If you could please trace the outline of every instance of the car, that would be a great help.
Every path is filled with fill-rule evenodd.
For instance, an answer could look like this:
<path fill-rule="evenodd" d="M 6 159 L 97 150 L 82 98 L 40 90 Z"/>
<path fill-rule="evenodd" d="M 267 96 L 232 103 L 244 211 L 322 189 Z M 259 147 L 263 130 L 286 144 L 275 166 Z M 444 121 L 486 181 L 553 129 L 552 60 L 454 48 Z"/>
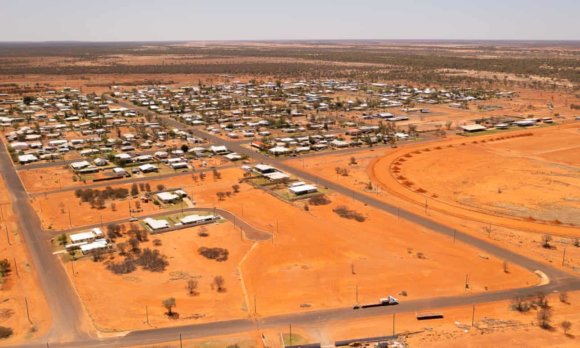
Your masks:
<path fill-rule="evenodd" d="M 138 218 L 134 217 L 133 217 L 129 219 L 129 222 L 134 222 L 138 221 Z"/>

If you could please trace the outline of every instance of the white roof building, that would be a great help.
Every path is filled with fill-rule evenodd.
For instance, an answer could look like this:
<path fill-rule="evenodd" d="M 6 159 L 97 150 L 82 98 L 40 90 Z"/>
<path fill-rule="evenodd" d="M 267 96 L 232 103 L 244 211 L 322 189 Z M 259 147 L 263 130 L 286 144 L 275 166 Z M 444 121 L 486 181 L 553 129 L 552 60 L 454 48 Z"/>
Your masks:
<path fill-rule="evenodd" d="M 153 230 L 155 231 L 156 230 L 164 229 L 169 227 L 169 223 L 165 220 L 158 220 L 151 218 L 146 218 L 142 221 Z"/>
<path fill-rule="evenodd" d="M 181 223 L 185 225 L 192 224 L 200 224 L 212 222 L 218 219 L 218 217 L 214 215 L 208 215 L 204 216 L 196 215 L 189 215 L 180 219 Z"/>
<path fill-rule="evenodd" d="M 38 158 L 35 156 L 30 154 L 27 154 L 18 156 L 19 163 L 26 163 L 38 161 Z"/>
<path fill-rule="evenodd" d="M 88 242 L 96 239 L 103 236 L 103 231 L 99 228 L 93 228 L 92 230 L 78 233 L 74 234 L 71 234 L 69 237 L 71 241 L 71 243 L 75 244 L 76 243 Z"/>
<path fill-rule="evenodd" d="M 305 185 L 294 186 L 289 188 L 289 192 L 290 191 L 296 195 L 300 195 L 304 194 L 317 192 L 318 190 L 316 186 L 310 185 L 305 184 Z"/>
<path fill-rule="evenodd" d="M 98 239 L 91 243 L 81 245 L 80 248 L 83 254 L 86 254 L 96 250 L 100 250 L 105 249 L 108 247 L 108 243 L 106 239 Z"/>
<path fill-rule="evenodd" d="M 156 194 L 157 198 L 161 200 L 163 202 L 172 202 L 180 198 L 180 196 L 170 192 L 161 192 Z"/>

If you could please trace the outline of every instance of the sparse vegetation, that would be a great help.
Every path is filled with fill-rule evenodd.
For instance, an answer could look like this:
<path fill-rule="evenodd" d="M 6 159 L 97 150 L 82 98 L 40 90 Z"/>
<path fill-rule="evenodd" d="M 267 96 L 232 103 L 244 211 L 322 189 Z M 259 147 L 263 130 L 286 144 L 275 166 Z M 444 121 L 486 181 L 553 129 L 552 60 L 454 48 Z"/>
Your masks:
<path fill-rule="evenodd" d="M 8 327 L 0 326 L 0 339 L 4 339 L 8 338 L 13 335 L 13 329 Z"/>
<path fill-rule="evenodd" d="M 339 206 L 332 210 L 341 217 L 344 218 L 349 219 L 353 219 L 359 222 L 363 222 L 367 219 L 366 218 L 365 216 L 353 210 L 352 210 L 345 206 Z"/>
<path fill-rule="evenodd" d="M 213 248 L 201 247 L 198 249 L 198 253 L 203 256 L 209 259 L 212 259 L 216 261 L 221 262 L 227 261 L 229 253 L 227 249 L 221 248 L 217 248 L 219 247 Z"/>

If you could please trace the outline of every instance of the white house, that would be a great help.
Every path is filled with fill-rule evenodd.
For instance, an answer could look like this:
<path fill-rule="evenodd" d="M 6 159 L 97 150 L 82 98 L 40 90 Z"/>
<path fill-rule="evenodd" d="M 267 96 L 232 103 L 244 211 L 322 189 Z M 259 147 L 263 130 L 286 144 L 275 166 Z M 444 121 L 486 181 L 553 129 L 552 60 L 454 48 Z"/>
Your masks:
<path fill-rule="evenodd" d="M 139 169 L 144 173 L 157 172 L 158 170 L 158 169 L 155 165 L 149 164 L 145 164 L 139 167 Z"/>
<path fill-rule="evenodd" d="M 71 234 L 70 237 L 71 243 L 75 244 L 80 243 L 86 243 L 94 241 L 99 238 L 103 236 L 103 231 L 99 228 L 93 228 L 92 230 L 78 233 L 74 234 Z"/>
<path fill-rule="evenodd" d="M 164 203 L 171 203 L 176 201 L 181 197 L 171 192 L 159 192 L 161 193 L 157 193 L 156 196 L 158 199 Z"/>
<path fill-rule="evenodd" d="M 289 191 L 296 195 L 302 195 L 310 193 L 314 193 L 318 191 L 317 187 L 312 185 L 302 184 L 304 185 L 298 185 L 290 187 L 289 186 Z"/>
<path fill-rule="evenodd" d="M 165 220 L 158 220 L 151 218 L 146 218 L 143 220 L 146 225 L 154 231 L 160 230 L 162 229 L 169 228 L 169 223 Z"/>
<path fill-rule="evenodd" d="M 210 223 L 216 221 L 220 217 L 213 215 L 208 215 L 204 216 L 196 215 L 189 215 L 180 219 L 180 222 L 184 225 L 197 225 Z"/>
<path fill-rule="evenodd" d="M 24 154 L 26 155 L 22 155 L 18 156 L 18 159 L 19 163 L 24 164 L 33 162 L 38 161 L 38 158 L 36 156 L 29 154 Z"/>

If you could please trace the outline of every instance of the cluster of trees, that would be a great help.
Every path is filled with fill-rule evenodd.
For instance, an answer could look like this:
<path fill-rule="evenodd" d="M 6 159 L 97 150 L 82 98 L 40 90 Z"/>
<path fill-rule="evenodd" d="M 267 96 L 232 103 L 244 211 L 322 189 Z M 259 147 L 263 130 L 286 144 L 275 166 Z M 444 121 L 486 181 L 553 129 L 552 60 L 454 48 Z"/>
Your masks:
<path fill-rule="evenodd" d="M 537 310 L 537 322 L 540 327 L 544 329 L 552 329 L 552 321 L 553 309 L 545 293 L 539 293 L 534 296 L 519 296 L 513 299 L 511 304 L 511 308 L 516 311 L 524 313 L 533 310 Z M 560 323 L 560 325 L 566 335 L 573 324 L 566 320 Z M 569 304 L 568 300 L 569 298 L 567 292 L 561 292 L 559 295 L 560 302 Z"/>
<path fill-rule="evenodd" d="M 145 248 L 138 253 L 127 253 L 124 259 L 118 262 L 111 262 L 107 264 L 107 269 L 116 274 L 127 274 L 136 270 L 137 266 L 141 267 L 141 269 L 150 271 L 151 272 L 163 272 L 168 265 L 169 264 L 165 256 L 163 255 L 156 249 Z"/>
<path fill-rule="evenodd" d="M 324 195 L 319 195 L 317 196 L 311 197 L 308 201 L 308 203 L 315 206 L 326 205 L 330 204 L 332 202 Z"/>
<path fill-rule="evenodd" d="M 337 167 L 335 169 L 336 174 L 339 175 L 344 176 L 348 176 L 349 174 L 349 170 L 347 168 Z"/>
<path fill-rule="evenodd" d="M 148 232 L 136 224 L 131 224 L 126 232 L 124 225 L 112 224 L 107 225 L 107 237 L 113 241 L 117 238 L 127 235 L 128 239 L 124 242 L 117 243 L 117 249 L 120 256 L 124 256 L 123 260 L 116 262 L 111 261 L 107 263 L 107 269 L 116 274 L 126 274 L 135 271 L 138 267 L 153 272 L 163 272 L 168 264 L 167 258 L 156 249 L 149 248 L 141 249 L 141 243 L 148 241 Z M 154 245 L 160 245 L 160 243 L 154 243 Z"/>
<path fill-rule="evenodd" d="M 103 209 L 105 206 L 105 201 L 109 199 L 123 199 L 127 198 L 129 194 L 129 190 L 122 188 L 113 188 L 109 186 L 103 190 L 91 189 L 92 188 L 82 189 L 77 189 L 75 192 L 75 196 L 81 200 L 81 202 L 87 202 L 91 204 L 91 208 Z"/>
<path fill-rule="evenodd" d="M 216 193 L 217 196 L 219 201 L 223 201 L 227 196 L 228 198 L 232 196 L 232 192 L 230 191 L 228 191 L 224 192 L 220 191 Z M 233 185 L 238 187 L 237 190 L 238 190 L 237 192 L 239 192 L 239 185 Z M 236 192 L 236 191 L 234 188 L 234 192 Z"/>
<path fill-rule="evenodd" d="M 340 216 L 340 217 L 348 219 L 353 219 L 359 222 L 364 222 L 366 219 L 366 217 L 360 213 L 350 209 L 347 207 L 342 205 L 333 209 L 333 213 L 334 212 Z"/>
<path fill-rule="evenodd" d="M 203 256 L 209 259 L 212 259 L 219 262 L 227 261 L 229 255 L 229 251 L 226 249 L 217 247 L 213 248 L 201 247 L 198 249 L 198 253 Z"/>

